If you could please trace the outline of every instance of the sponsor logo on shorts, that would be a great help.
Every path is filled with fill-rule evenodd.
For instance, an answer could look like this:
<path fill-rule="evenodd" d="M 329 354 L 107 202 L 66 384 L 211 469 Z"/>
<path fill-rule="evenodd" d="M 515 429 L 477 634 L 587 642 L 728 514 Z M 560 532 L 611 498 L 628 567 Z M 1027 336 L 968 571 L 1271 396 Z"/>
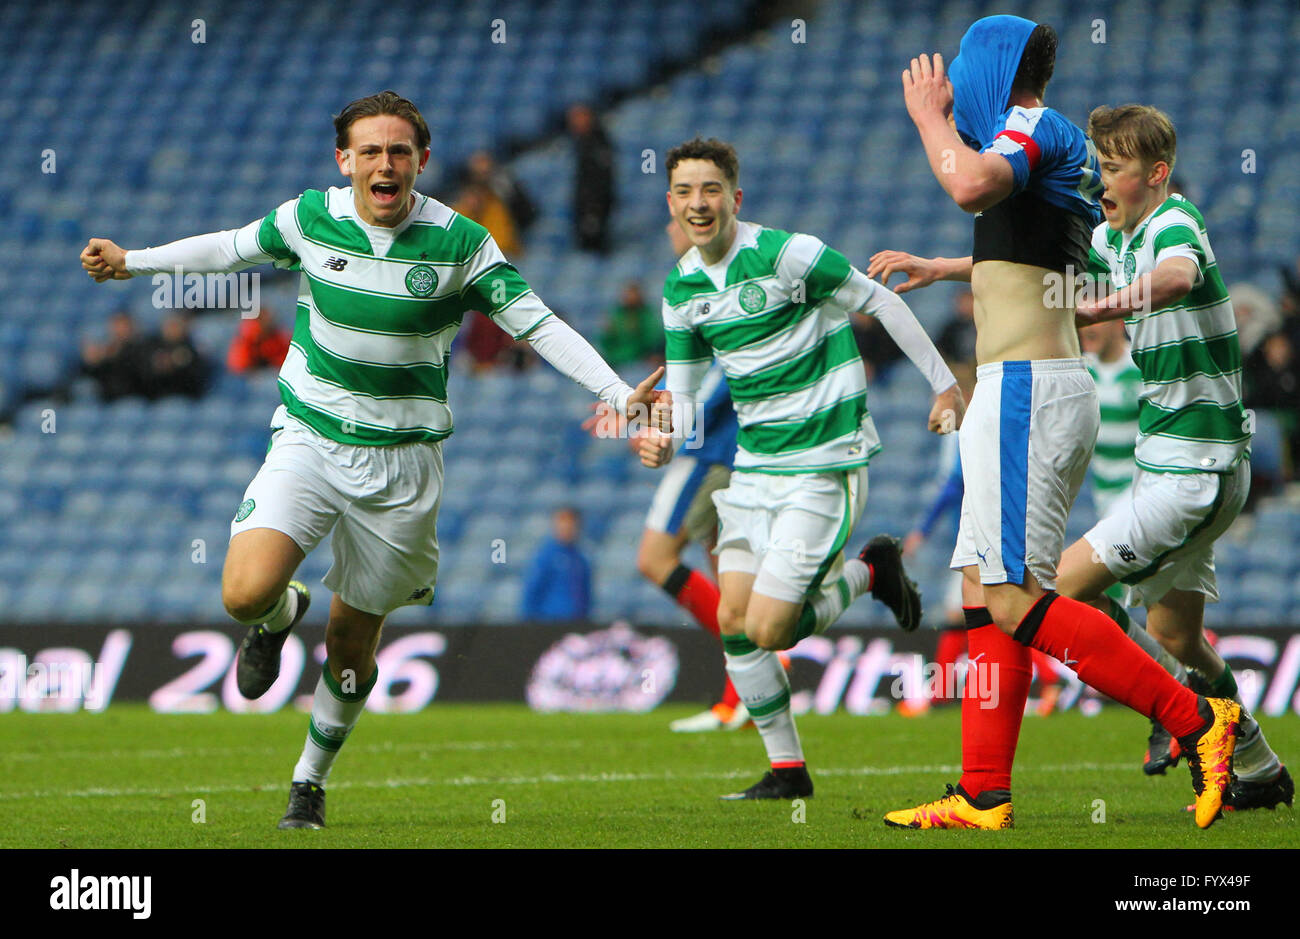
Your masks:
<path fill-rule="evenodd" d="M 407 599 L 407 602 L 412 602 L 421 600 L 428 596 L 431 592 L 431 588 L 426 586 L 417 589 L 410 594 Z"/>
<path fill-rule="evenodd" d="M 980 563 L 983 564 L 987 563 L 987 554 L 991 547 L 986 547 L 984 552 L 980 552 L 978 548 L 976 548 L 976 553 Z"/>
<path fill-rule="evenodd" d="M 756 313 L 763 309 L 767 300 L 763 288 L 756 284 L 748 284 L 739 291 L 739 304 L 746 313 Z"/>
<path fill-rule="evenodd" d="M 406 275 L 405 282 L 407 288 L 413 296 L 422 297 L 430 297 L 436 289 L 438 282 L 437 274 L 429 265 L 420 264 L 411 268 Z"/>
<path fill-rule="evenodd" d="M 241 522 L 249 516 L 255 508 L 255 500 L 250 498 L 243 501 L 238 508 L 235 518 L 235 522 Z"/>
<path fill-rule="evenodd" d="M 1113 547 L 1118 557 L 1125 563 L 1133 563 L 1138 557 L 1128 544 L 1115 544 Z"/>

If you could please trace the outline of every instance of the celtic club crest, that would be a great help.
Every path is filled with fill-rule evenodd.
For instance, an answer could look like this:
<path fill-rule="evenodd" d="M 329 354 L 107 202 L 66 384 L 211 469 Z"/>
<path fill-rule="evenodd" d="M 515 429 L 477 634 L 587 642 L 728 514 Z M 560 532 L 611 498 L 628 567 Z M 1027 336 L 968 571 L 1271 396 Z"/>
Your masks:
<path fill-rule="evenodd" d="M 1136 257 L 1131 253 L 1125 256 L 1123 260 L 1123 275 L 1126 283 L 1131 283 L 1134 277 L 1136 270 Z"/>
<path fill-rule="evenodd" d="M 405 282 L 408 290 L 414 297 L 430 297 L 436 289 L 438 281 L 437 273 L 429 266 L 421 264 L 411 268 L 406 275 Z"/>
<path fill-rule="evenodd" d="M 755 313 L 764 308 L 766 297 L 764 290 L 756 284 L 751 283 L 743 287 L 739 294 L 739 304 L 746 313 Z"/>

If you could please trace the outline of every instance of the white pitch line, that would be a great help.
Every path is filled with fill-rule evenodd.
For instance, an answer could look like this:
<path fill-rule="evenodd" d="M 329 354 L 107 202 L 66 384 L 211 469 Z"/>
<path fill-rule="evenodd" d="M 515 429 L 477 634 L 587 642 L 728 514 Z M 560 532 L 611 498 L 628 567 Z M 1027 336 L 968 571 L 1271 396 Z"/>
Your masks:
<path fill-rule="evenodd" d="M 373 753 L 407 751 L 469 751 L 473 752 L 521 749 L 574 749 L 587 745 L 580 740 L 565 741 L 527 742 L 505 741 L 463 741 L 356 744 L 350 745 L 347 751 Z M 284 747 L 258 747 L 195 748 L 187 747 L 134 751 L 128 753 L 132 758 L 153 759 L 171 759 L 183 757 L 202 758 L 284 753 Z M 124 753 L 108 750 L 86 751 L 64 750 L 0 753 L 0 762 L 49 761 L 57 759 L 120 759 Z"/>
<path fill-rule="evenodd" d="M 626 782 L 664 782 L 694 780 L 747 778 L 753 775 L 753 770 L 682 773 L 638 773 L 546 774 L 531 776 L 466 776 L 439 778 L 420 777 L 334 783 L 329 790 L 422 787 L 459 787 Z M 255 786 L 247 785 L 105 788 L 99 787 L 76 790 L 44 790 L 24 792 L 0 792 L 0 801 L 39 798 L 77 798 L 185 795 L 276 790 L 284 788 L 284 781 L 276 781 Z M 954 765 L 917 765 L 911 766 L 826 768 L 818 767 L 814 776 L 896 776 L 914 774 L 952 774 L 961 772 L 961 767 Z M 1031 772 L 1072 773 L 1082 771 L 1112 771 L 1130 768 L 1131 764 L 1127 763 L 1081 763 L 1027 767 Z"/>

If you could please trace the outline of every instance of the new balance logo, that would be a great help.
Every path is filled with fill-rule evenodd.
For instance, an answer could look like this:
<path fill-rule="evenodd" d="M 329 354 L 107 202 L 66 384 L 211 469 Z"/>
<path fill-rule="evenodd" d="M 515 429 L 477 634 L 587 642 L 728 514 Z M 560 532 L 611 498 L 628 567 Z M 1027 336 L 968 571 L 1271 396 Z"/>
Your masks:
<path fill-rule="evenodd" d="M 407 602 L 422 600 L 430 594 L 431 589 L 427 587 L 421 587 L 412 592 L 407 598 Z"/>
<path fill-rule="evenodd" d="M 336 271 L 342 271 L 348 263 L 347 259 L 336 257 L 330 257 L 324 262 L 323 267 Z"/>
<path fill-rule="evenodd" d="M 1117 544 L 1112 546 L 1120 559 L 1126 563 L 1131 563 L 1138 558 L 1129 545 L 1125 544 Z"/>

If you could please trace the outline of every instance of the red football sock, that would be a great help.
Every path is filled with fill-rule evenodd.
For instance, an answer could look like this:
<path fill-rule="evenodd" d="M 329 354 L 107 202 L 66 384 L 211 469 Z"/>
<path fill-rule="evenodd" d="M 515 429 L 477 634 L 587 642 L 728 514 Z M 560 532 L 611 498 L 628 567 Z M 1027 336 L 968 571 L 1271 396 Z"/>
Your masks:
<path fill-rule="evenodd" d="M 1199 713 L 1197 696 L 1177 681 L 1130 639 L 1113 620 L 1087 604 L 1049 592 L 1038 601 L 1021 622 L 1015 637 L 1020 642 L 1047 653 L 1074 670 L 1081 681 L 1146 716 L 1157 720 L 1176 738 L 1196 733 L 1204 727 L 1204 719 Z"/>
<path fill-rule="evenodd" d="M 675 592 L 671 591 L 677 603 L 689 612 L 700 625 L 716 637 L 720 637 L 717 614 L 720 597 L 719 588 L 700 572 L 680 566 L 674 573 L 675 578 L 678 571 L 687 570 L 684 581 Z"/>
<path fill-rule="evenodd" d="M 1032 663 L 1038 674 L 1038 678 L 1041 686 L 1045 687 L 1056 683 L 1059 677 L 1055 661 L 1049 656 L 1037 649 L 1031 649 Z"/>
<path fill-rule="evenodd" d="M 969 656 L 965 693 L 962 702 L 962 787 L 972 798 L 988 790 L 1010 790 L 1012 767 L 1032 674 L 1029 650 L 1006 634 L 996 625 L 992 623 L 968 630 Z M 992 699 L 990 692 L 996 690 L 996 698 Z M 996 701 L 996 706 L 989 706 L 991 699 Z"/>
<path fill-rule="evenodd" d="M 700 625 L 720 640 L 720 632 L 717 620 L 717 611 L 720 599 L 719 588 L 704 575 L 683 565 L 679 565 L 664 585 L 679 605 L 686 609 Z M 724 706 L 734 708 L 739 702 L 739 696 L 728 675 L 721 700 Z"/>
<path fill-rule="evenodd" d="M 952 674 L 952 668 L 961 654 L 967 650 L 967 630 L 963 628 L 943 629 L 939 635 L 935 658 L 935 663 L 943 680 L 941 700 L 949 700 L 957 697 L 957 689 L 948 683 L 948 676 Z"/>

